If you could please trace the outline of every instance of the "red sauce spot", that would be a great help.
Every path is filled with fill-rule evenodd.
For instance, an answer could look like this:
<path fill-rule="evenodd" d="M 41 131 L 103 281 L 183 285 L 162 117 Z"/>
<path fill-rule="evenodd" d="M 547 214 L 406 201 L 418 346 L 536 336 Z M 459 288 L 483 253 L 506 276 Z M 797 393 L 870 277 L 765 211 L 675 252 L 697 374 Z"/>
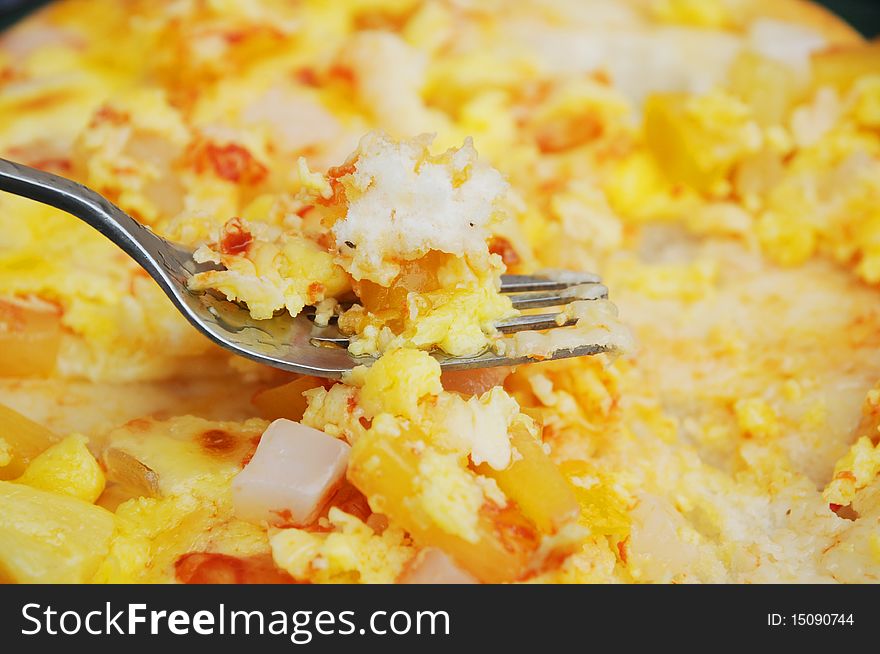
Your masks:
<path fill-rule="evenodd" d="M 197 438 L 198 444 L 206 451 L 211 454 L 218 455 L 226 455 L 236 448 L 238 441 L 235 436 L 225 431 L 217 429 L 211 429 L 200 434 Z"/>
<path fill-rule="evenodd" d="M 261 439 L 261 436 L 257 436 L 250 439 L 251 449 L 245 455 L 242 459 L 241 463 L 241 467 L 244 468 L 252 459 L 255 453 Z"/>
<path fill-rule="evenodd" d="M 327 206 L 335 206 L 345 204 L 346 200 L 345 188 L 339 180 L 340 178 L 355 172 L 356 168 L 356 159 L 337 167 L 331 167 L 327 173 L 332 192 L 332 196 L 328 199 L 323 198 L 319 198 L 318 202 Z"/>
<path fill-rule="evenodd" d="M 498 254 L 502 259 L 506 266 L 512 266 L 520 262 L 521 258 L 508 240 L 499 236 L 493 236 L 489 242 L 489 251 L 494 254 Z"/>
<path fill-rule="evenodd" d="M 620 560 L 625 564 L 628 562 L 628 554 L 627 547 L 628 537 L 617 543 L 617 547 Z"/>
<path fill-rule="evenodd" d="M 509 552 L 533 551 L 537 548 L 540 539 L 537 531 L 533 524 L 524 517 L 515 504 L 509 504 L 503 507 L 490 503 L 485 503 L 480 511 L 487 514 L 494 525 L 498 537 L 505 549 Z"/>
<path fill-rule="evenodd" d="M 308 287 L 307 292 L 307 296 L 310 303 L 314 303 L 318 301 L 323 298 L 325 291 L 325 287 L 322 283 L 318 282 L 312 282 Z"/>
<path fill-rule="evenodd" d="M 249 28 L 238 29 L 227 31 L 222 31 L 218 34 L 231 46 L 238 45 L 249 40 L 254 40 L 261 37 L 278 40 L 284 37 L 282 33 L 274 27 L 262 26 L 256 26 Z"/>
<path fill-rule="evenodd" d="M 286 508 L 284 509 L 274 510 L 270 511 L 278 518 L 272 521 L 273 526 L 284 528 L 296 527 L 300 526 L 293 519 L 292 512 Z"/>
<path fill-rule="evenodd" d="M 186 554 L 177 559 L 175 566 L 175 575 L 178 581 L 185 584 L 294 584 L 299 582 L 275 565 L 269 554 L 244 558 L 215 553 L 196 552 Z"/>
<path fill-rule="evenodd" d="M 841 509 L 843 505 L 835 503 L 831 503 L 830 502 L 829 507 L 831 511 L 836 513 Z"/>
<path fill-rule="evenodd" d="M 252 234 L 242 223 L 239 218 L 233 218 L 224 225 L 223 235 L 220 241 L 220 249 L 222 253 L 235 255 L 245 253 L 250 246 L 253 240 Z"/>
<path fill-rule="evenodd" d="M 571 545 L 558 547 L 550 551 L 538 569 L 534 571 L 536 574 L 547 571 L 557 569 L 574 553 L 574 549 Z M 533 575 L 527 575 L 528 578 Z"/>
<path fill-rule="evenodd" d="M 331 79 L 335 79 L 352 85 L 355 81 L 354 71 L 350 67 L 339 64 L 335 64 L 328 70 L 328 74 Z"/>
<path fill-rule="evenodd" d="M 610 86 L 612 81 L 608 73 L 604 70 L 596 70 L 591 74 L 591 78 L 595 81 L 607 86 Z"/>
<path fill-rule="evenodd" d="M 319 245 L 323 248 L 328 251 L 332 249 L 334 245 L 334 239 L 330 231 L 326 232 L 319 234 L 316 240 Z"/>
<path fill-rule="evenodd" d="M 357 407 L 357 399 L 353 396 L 349 396 L 347 399 L 347 410 L 349 413 L 353 413 Z"/>
<path fill-rule="evenodd" d="M 338 166 L 330 167 L 327 173 L 328 177 L 336 179 L 354 173 L 356 170 L 356 161 L 352 161 L 342 164 L 344 165 Z"/>
<path fill-rule="evenodd" d="M 209 164 L 214 172 L 221 178 L 235 183 L 250 184 L 259 184 L 268 174 L 267 168 L 253 157 L 249 150 L 240 145 L 233 143 L 221 145 L 208 142 L 201 145 L 197 150 L 195 160 L 196 171 L 203 172 Z"/>
<path fill-rule="evenodd" d="M 306 67 L 296 71 L 295 78 L 298 82 L 307 86 L 316 87 L 319 85 L 320 81 L 316 72 L 314 69 Z"/>
<path fill-rule="evenodd" d="M 299 209 L 295 212 L 298 216 L 303 217 L 310 211 L 314 208 L 314 205 L 305 205 Z"/>
<path fill-rule="evenodd" d="M 102 105 L 95 113 L 92 119 L 92 126 L 100 122 L 107 122 L 115 124 L 123 124 L 129 121 L 130 117 L 128 113 L 120 111 L 108 105 Z"/>
<path fill-rule="evenodd" d="M 239 43 L 243 41 L 248 36 L 248 32 L 244 30 L 235 30 L 237 31 L 224 32 L 222 35 L 224 40 L 230 45 L 234 45 Z"/>

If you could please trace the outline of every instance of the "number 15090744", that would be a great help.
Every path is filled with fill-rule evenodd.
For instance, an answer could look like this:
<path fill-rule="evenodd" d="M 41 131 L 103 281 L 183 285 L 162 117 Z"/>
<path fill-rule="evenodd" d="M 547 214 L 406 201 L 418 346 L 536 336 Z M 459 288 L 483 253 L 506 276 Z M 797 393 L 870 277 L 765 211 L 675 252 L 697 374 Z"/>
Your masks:
<path fill-rule="evenodd" d="M 796 626 L 854 626 L 854 615 L 851 613 L 794 613 L 790 614 L 772 613 L 767 613 L 767 625 L 775 627 Z"/>

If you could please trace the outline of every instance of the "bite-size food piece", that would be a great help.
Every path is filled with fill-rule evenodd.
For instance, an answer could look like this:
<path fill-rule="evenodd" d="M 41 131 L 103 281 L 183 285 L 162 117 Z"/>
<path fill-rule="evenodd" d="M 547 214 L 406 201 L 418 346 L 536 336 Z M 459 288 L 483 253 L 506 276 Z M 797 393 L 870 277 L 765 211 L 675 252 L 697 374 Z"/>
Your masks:
<path fill-rule="evenodd" d="M 37 583 L 80 583 L 89 581 L 108 552 L 115 525 L 113 513 L 70 495 L 62 495 L 21 484 L 0 481 L 0 582 Z"/>
<path fill-rule="evenodd" d="M 60 310 L 57 306 L 38 300 L 0 300 L 0 376 L 18 377 L 23 376 L 46 376 L 54 371 L 61 338 Z"/>
<path fill-rule="evenodd" d="M 233 500 L 236 516 L 254 522 L 301 526 L 311 524 L 329 495 L 344 476 L 348 461 L 349 446 L 342 441 L 299 423 L 284 419 L 280 419 L 273 422 L 263 433 L 254 455 L 232 482 Z"/>
<path fill-rule="evenodd" d="M 433 548 L 425 548 L 411 561 L 398 579 L 398 583 L 405 584 L 470 584 L 477 583 L 473 577 L 463 570 L 447 555 L 441 550 Z"/>
<path fill-rule="evenodd" d="M 230 300 L 244 302 L 255 319 L 268 319 L 281 310 L 297 316 L 307 304 L 316 308 L 316 322 L 325 325 L 336 314 L 340 331 L 349 337 L 349 349 L 353 355 L 373 355 L 403 347 L 438 349 L 455 356 L 475 355 L 491 347 L 517 355 L 545 357 L 557 349 L 592 343 L 597 334 L 589 328 L 601 324 L 608 334 L 598 340 L 619 349 L 628 346 L 628 339 L 611 314 L 597 323 L 584 302 L 576 302 L 570 308 L 579 320 L 576 328 L 566 328 L 568 338 L 555 334 L 552 339 L 520 334 L 506 348 L 494 323 L 519 313 L 500 291 L 500 276 L 506 269 L 503 257 L 495 251 L 494 233 L 513 219 L 507 183 L 498 171 L 479 159 L 471 140 L 439 154 L 432 154 L 430 135 L 398 141 L 376 131 L 362 138 L 358 149 L 339 167 L 332 168 L 324 175 L 310 172 L 302 160 L 296 214 L 287 218 L 284 228 L 234 219 L 226 224 L 215 242 L 200 247 L 195 254 L 196 261 L 220 263 L 225 269 L 198 273 L 190 281 L 191 290 L 217 289 Z"/>
<path fill-rule="evenodd" d="M 36 458 L 44 451 L 58 441 L 58 436 L 48 429 L 7 406 L 0 404 L 0 479 L 7 480 L 16 478 L 24 472 L 30 462 Z"/>

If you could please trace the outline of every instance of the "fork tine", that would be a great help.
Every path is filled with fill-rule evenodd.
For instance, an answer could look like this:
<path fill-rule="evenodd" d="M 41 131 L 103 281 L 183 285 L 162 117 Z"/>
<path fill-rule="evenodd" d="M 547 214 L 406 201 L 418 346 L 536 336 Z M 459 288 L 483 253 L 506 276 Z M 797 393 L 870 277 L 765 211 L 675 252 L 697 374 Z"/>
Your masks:
<path fill-rule="evenodd" d="M 502 275 L 501 291 L 508 294 L 515 309 L 533 309 L 565 305 L 578 300 L 595 300 L 608 298 L 608 290 L 600 281 L 600 276 L 590 273 L 571 273 L 567 272 L 563 275 L 548 276 L 536 275 Z M 496 322 L 495 326 L 501 334 L 509 334 L 529 330 L 537 331 L 575 325 L 578 319 L 566 319 L 564 315 L 558 312 L 533 315 L 526 315 Z M 323 327 L 314 326 L 309 338 L 313 345 L 347 347 L 350 341 L 348 337 L 342 334 L 334 324 Z"/>
<path fill-rule="evenodd" d="M 529 309 L 549 307 L 562 305 L 579 300 L 593 300 L 604 299 L 608 297 L 608 290 L 603 284 L 583 284 L 555 292 L 546 292 L 513 294 L 508 296 L 516 309 Z"/>
<path fill-rule="evenodd" d="M 501 275 L 501 292 L 510 295 L 514 308 L 520 309 L 537 308 L 564 305 L 576 300 L 591 300 L 608 298 L 608 290 L 601 282 L 601 277 L 592 273 L 573 273 L 565 271 L 567 274 L 554 277 L 537 275 Z M 356 300 L 347 299 L 340 302 L 340 307 L 347 310 Z M 306 310 L 305 316 L 314 317 L 314 308 Z"/>
<path fill-rule="evenodd" d="M 313 326 L 309 339 L 313 345 L 337 345 L 343 347 L 347 347 L 349 343 L 349 338 L 345 336 L 334 326 L 329 325 L 326 327 Z"/>
<path fill-rule="evenodd" d="M 545 330 L 574 325 L 578 322 L 576 318 L 566 319 L 563 313 L 549 313 L 545 314 L 526 315 L 496 322 L 495 326 L 498 331 L 504 334 L 509 334 L 529 330 Z M 313 344 L 326 345 L 337 345 L 345 347 L 349 344 L 349 339 L 332 326 L 322 328 L 315 327 L 309 337 Z"/>
<path fill-rule="evenodd" d="M 558 313 L 547 314 L 527 315 L 496 322 L 495 327 L 500 333 L 508 334 L 528 330 L 544 330 L 567 326 L 575 325 L 578 319 L 574 318 L 566 319 L 564 314 Z"/>
<path fill-rule="evenodd" d="M 548 356 L 540 359 L 527 356 L 512 357 L 495 353 L 490 351 L 473 357 L 454 357 L 436 353 L 433 355 L 440 363 L 443 370 L 459 370 L 498 366 L 510 366 L 541 361 L 548 361 L 581 356 L 588 356 L 614 351 L 613 346 L 598 344 L 587 344 L 571 349 L 562 348 L 553 352 Z"/>
<path fill-rule="evenodd" d="M 567 272 L 563 275 L 520 275 L 506 274 L 501 276 L 501 292 L 505 293 L 539 291 L 547 291 L 562 290 L 574 286 L 584 284 L 597 284 L 601 282 L 601 277 L 592 273 L 577 273 Z"/>

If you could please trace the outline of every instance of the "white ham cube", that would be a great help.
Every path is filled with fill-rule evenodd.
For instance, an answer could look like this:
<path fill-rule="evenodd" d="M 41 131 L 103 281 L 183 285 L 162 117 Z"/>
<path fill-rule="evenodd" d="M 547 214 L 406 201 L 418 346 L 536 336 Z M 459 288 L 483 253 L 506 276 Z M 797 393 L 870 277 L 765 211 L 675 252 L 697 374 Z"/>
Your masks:
<path fill-rule="evenodd" d="M 416 558 L 407 568 L 398 580 L 399 584 L 477 584 L 477 580 L 467 572 L 462 569 L 442 550 L 435 548 L 426 548 L 419 553 Z"/>
<path fill-rule="evenodd" d="M 285 419 L 278 419 L 271 423 L 263 434 L 253 457 L 245 467 L 232 481 L 233 502 L 235 515 L 243 520 L 287 526 L 303 526 L 313 521 L 327 497 L 345 474 L 350 448 L 345 442 L 310 427 Z"/>

